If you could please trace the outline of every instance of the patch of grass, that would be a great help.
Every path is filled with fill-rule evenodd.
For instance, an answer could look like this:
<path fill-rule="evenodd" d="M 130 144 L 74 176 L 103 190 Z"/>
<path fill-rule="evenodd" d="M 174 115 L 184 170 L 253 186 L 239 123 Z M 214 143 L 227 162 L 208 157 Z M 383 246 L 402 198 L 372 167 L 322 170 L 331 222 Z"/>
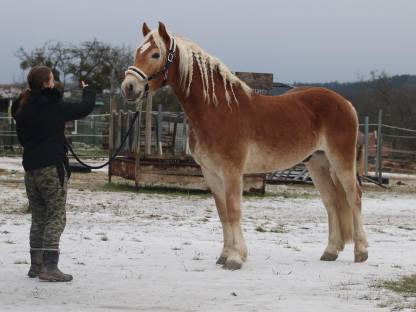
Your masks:
<path fill-rule="evenodd" d="M 286 233 L 289 231 L 282 225 L 278 225 L 273 227 L 269 229 L 264 228 L 262 225 L 260 225 L 255 228 L 255 231 L 263 233 L 265 232 L 278 233 Z"/>
<path fill-rule="evenodd" d="M 13 262 L 15 263 L 13 264 L 28 264 L 27 260 L 17 260 Z"/>
<path fill-rule="evenodd" d="M 104 191 L 113 192 L 137 192 L 137 191 L 134 186 L 131 185 L 127 183 L 116 183 L 108 182 L 102 186 L 102 190 Z"/>
<path fill-rule="evenodd" d="M 262 232 L 263 233 L 268 231 L 265 229 L 260 225 L 258 226 L 254 229 L 258 232 Z"/>
<path fill-rule="evenodd" d="M 176 196 L 202 195 L 208 196 L 210 194 L 206 191 L 200 190 L 185 190 L 172 188 L 160 187 L 141 187 L 137 190 L 134 185 L 127 183 L 116 183 L 108 182 L 102 186 L 102 191 L 117 192 L 129 192 L 145 194 L 166 194 Z"/>
<path fill-rule="evenodd" d="M 404 276 L 397 280 L 384 281 L 376 285 L 376 287 L 383 288 L 385 288 L 404 295 L 407 296 L 416 296 L 416 274 L 415 274 L 408 276 Z"/>
<path fill-rule="evenodd" d="M 270 232 L 275 233 L 286 233 L 289 231 L 283 226 L 285 225 L 280 225 L 276 226 L 271 229 L 270 228 Z"/>
<path fill-rule="evenodd" d="M 411 231 L 415 230 L 415 228 L 404 226 L 398 226 L 399 230 L 400 229 Z"/>
<path fill-rule="evenodd" d="M 97 189 L 101 191 L 114 192 L 128 192 L 144 194 L 160 194 L 178 196 L 183 196 L 198 195 L 204 197 L 211 197 L 211 192 L 204 190 L 188 190 L 184 189 L 176 188 L 153 186 L 146 186 L 140 187 L 137 190 L 133 182 L 108 182 Z M 304 190 L 300 188 L 293 188 L 295 189 L 283 190 L 275 192 L 266 192 L 265 194 L 244 192 L 243 195 L 246 198 L 260 198 L 271 197 L 275 198 L 282 197 L 286 199 L 310 199 L 314 198 L 319 197 L 319 194 L 311 193 L 308 189 Z"/>
<path fill-rule="evenodd" d="M 268 198 L 270 197 L 277 198 L 281 197 L 285 199 L 313 199 L 318 197 L 319 195 L 303 191 L 293 190 L 284 190 L 286 191 L 270 192 L 266 192 L 265 194 L 253 193 L 247 193 L 245 192 L 243 193 L 244 197 L 254 198 L 258 197 L 259 198 Z"/>

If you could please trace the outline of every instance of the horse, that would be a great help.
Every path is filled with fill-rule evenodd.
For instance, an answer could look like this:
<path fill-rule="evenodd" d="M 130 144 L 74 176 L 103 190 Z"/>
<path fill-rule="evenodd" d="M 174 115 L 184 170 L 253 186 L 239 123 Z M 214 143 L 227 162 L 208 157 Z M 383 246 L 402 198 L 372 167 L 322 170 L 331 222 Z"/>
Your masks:
<path fill-rule="evenodd" d="M 141 28 L 144 38 L 136 50 L 133 65 L 128 68 L 121 86 L 121 91 L 126 100 L 134 102 L 145 98 L 149 92 L 153 92 L 165 85 L 170 85 L 179 100 L 189 122 L 189 145 L 192 156 L 200 166 L 205 180 L 213 196 L 223 229 L 223 249 L 216 263 L 230 270 L 240 269 L 247 258 L 247 249 L 241 226 L 241 213 L 243 182 L 243 174 L 262 173 L 286 169 L 304 161 L 316 187 L 319 191 L 328 216 L 329 233 L 326 247 L 321 257 L 322 261 L 335 261 L 347 242 L 354 241 L 354 262 L 364 262 L 368 257 L 368 246 L 361 215 L 361 191 L 356 175 L 356 149 L 358 126 L 357 114 L 351 103 L 338 94 L 328 89 L 316 87 L 299 88 L 278 96 L 260 95 L 238 78 L 217 58 L 209 54 L 194 42 L 181 36 L 175 36 L 168 31 L 163 23 L 159 22 L 158 29 L 151 30 L 145 22 Z"/>

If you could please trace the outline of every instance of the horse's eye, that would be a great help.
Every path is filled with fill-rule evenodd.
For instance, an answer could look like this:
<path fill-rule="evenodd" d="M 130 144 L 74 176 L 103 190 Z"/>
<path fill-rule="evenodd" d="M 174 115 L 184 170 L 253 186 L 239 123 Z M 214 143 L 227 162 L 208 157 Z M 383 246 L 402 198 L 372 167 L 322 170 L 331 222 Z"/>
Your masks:
<path fill-rule="evenodd" d="M 157 59 L 161 56 L 160 55 L 159 53 L 154 53 L 152 56 L 152 58 Z"/>

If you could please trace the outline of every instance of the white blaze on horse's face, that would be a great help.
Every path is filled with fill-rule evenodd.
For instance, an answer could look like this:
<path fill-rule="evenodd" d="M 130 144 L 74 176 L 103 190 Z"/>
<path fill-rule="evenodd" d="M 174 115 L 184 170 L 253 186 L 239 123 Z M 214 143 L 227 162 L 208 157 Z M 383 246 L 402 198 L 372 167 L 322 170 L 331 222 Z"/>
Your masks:
<path fill-rule="evenodd" d="M 152 90 L 151 82 L 147 79 L 159 72 L 163 66 L 162 63 L 162 52 L 156 44 L 151 35 L 150 34 L 149 38 L 145 38 L 144 42 L 136 49 L 135 61 L 134 62 L 134 67 L 138 69 L 142 73 L 131 72 L 126 74 L 125 78 L 121 86 L 122 93 L 125 98 L 130 101 L 135 101 L 145 96 L 148 87 Z M 157 80 L 158 76 L 153 79 Z"/>

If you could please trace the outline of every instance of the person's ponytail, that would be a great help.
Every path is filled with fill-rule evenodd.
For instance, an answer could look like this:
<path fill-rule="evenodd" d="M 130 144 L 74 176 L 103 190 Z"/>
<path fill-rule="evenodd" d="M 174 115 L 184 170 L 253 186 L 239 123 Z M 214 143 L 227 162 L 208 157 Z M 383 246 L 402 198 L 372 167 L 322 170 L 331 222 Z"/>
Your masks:
<path fill-rule="evenodd" d="M 11 113 L 12 117 L 16 119 L 18 114 L 22 111 L 23 108 L 26 104 L 30 95 L 30 89 L 28 88 L 21 92 L 21 93 L 17 99 L 13 101 L 11 109 Z"/>

